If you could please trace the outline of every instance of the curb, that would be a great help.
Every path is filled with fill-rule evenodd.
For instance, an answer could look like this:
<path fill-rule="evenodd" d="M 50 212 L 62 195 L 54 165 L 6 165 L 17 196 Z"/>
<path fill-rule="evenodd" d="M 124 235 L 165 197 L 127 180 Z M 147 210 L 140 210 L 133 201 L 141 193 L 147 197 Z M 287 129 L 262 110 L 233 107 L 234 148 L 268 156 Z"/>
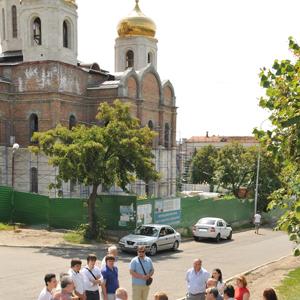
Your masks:
<path fill-rule="evenodd" d="M 235 279 L 237 276 L 242 275 L 248 275 L 253 272 L 259 269 L 269 265 L 276 262 L 280 261 L 288 257 L 290 257 L 293 255 L 288 255 L 281 257 L 278 259 L 271 261 L 268 262 L 255 267 L 246 271 L 235 275 L 225 280 L 225 284 Z M 187 297 L 182 297 L 175 300 L 185 300 L 186 298 Z"/>
<path fill-rule="evenodd" d="M 68 245 L 60 246 L 35 246 L 17 245 L 12 245 L 0 244 L 0 247 L 12 248 L 16 248 L 35 249 L 43 249 L 62 250 L 88 250 L 93 251 L 102 250 L 106 250 L 107 247 L 109 247 L 109 245 L 105 246 L 86 247 L 82 246 L 66 246 Z"/>

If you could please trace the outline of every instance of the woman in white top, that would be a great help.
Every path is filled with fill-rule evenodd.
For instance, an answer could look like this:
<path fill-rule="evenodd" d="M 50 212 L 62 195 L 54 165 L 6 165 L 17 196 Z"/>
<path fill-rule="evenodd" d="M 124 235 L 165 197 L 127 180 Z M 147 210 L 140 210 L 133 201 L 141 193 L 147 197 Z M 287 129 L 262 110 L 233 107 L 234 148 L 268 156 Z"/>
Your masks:
<path fill-rule="evenodd" d="M 223 283 L 222 274 L 221 270 L 217 268 L 213 270 L 212 274 L 212 278 L 216 279 L 217 281 L 217 288 L 219 292 L 219 294 L 223 296 L 224 291 L 225 283 Z"/>

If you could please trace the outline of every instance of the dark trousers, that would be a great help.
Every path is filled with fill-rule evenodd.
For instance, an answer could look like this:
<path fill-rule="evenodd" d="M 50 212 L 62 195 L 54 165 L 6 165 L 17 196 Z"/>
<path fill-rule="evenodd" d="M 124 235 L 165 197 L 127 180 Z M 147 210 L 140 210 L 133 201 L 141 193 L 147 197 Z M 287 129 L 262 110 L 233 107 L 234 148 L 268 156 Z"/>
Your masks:
<path fill-rule="evenodd" d="M 90 291 L 86 290 L 86 292 L 87 300 L 100 300 L 100 298 L 99 291 Z"/>

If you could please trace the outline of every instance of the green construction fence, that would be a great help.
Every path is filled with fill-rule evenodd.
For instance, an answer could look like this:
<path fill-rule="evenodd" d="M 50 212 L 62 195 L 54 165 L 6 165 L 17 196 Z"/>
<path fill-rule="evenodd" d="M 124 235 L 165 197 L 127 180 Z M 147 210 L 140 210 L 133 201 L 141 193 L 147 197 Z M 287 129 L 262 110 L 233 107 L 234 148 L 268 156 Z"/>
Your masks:
<path fill-rule="evenodd" d="M 12 189 L 8 187 L 0 187 L 0 221 L 4 222 L 8 222 L 11 220 L 12 206 L 11 199 L 12 193 Z"/>

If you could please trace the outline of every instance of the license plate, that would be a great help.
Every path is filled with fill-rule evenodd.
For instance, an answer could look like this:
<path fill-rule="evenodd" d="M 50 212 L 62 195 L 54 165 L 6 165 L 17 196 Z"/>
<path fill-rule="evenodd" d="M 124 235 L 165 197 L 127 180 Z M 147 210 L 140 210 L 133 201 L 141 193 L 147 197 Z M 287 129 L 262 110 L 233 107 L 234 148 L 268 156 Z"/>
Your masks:
<path fill-rule="evenodd" d="M 199 229 L 200 232 L 207 232 L 207 229 Z"/>

